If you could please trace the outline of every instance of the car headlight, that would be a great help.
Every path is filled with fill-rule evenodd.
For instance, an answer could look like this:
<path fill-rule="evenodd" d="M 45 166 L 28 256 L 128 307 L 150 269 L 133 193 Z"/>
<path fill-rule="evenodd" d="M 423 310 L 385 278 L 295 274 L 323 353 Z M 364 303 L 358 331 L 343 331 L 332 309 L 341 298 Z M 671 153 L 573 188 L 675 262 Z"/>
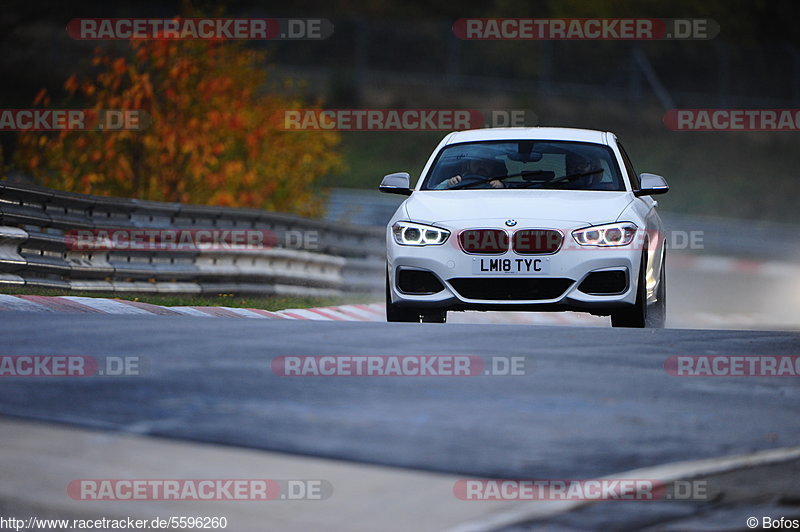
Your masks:
<path fill-rule="evenodd" d="M 440 245 L 446 242 L 451 233 L 447 230 L 432 226 L 410 222 L 400 221 L 392 225 L 392 230 L 395 241 L 401 245 L 419 246 L 434 245 Z"/>
<path fill-rule="evenodd" d="M 582 246 L 624 246 L 630 244 L 633 240 L 638 229 L 637 225 L 631 222 L 620 222 L 611 224 L 599 225 L 573 231 L 572 234 L 576 242 Z"/>

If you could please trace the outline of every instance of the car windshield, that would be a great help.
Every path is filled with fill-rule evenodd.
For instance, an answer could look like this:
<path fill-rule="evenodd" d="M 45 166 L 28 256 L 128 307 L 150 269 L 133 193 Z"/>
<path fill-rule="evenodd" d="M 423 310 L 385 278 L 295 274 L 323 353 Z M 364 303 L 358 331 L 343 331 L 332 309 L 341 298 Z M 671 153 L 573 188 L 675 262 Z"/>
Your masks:
<path fill-rule="evenodd" d="M 488 141 L 456 144 L 445 147 L 439 154 L 427 175 L 422 190 L 443 190 L 536 188 L 549 189 L 624 191 L 625 187 L 614 155 L 608 146 L 593 143 L 545 140 L 516 140 L 512 141 Z"/>

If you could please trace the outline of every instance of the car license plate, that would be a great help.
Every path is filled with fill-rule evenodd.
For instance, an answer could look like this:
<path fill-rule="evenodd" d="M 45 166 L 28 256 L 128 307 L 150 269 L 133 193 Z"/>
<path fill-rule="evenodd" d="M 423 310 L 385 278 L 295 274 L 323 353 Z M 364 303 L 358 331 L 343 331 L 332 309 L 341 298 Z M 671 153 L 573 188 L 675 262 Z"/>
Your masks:
<path fill-rule="evenodd" d="M 549 259 L 543 258 L 473 258 L 473 274 L 548 274 L 550 265 Z"/>

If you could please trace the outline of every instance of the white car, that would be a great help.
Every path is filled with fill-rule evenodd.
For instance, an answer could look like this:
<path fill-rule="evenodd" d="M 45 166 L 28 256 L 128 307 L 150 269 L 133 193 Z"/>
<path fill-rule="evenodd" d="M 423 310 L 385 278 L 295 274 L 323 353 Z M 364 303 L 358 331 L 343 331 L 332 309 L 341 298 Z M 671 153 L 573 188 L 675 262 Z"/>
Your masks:
<path fill-rule="evenodd" d="M 448 311 L 479 310 L 580 311 L 609 316 L 614 327 L 663 327 L 666 313 L 665 246 L 663 227 L 652 196 L 669 191 L 663 177 L 652 174 L 637 174 L 614 133 L 591 130 L 543 127 L 539 128 L 493 128 L 449 133 L 433 152 L 413 190 L 408 172 L 385 175 L 380 191 L 411 196 L 397 209 L 387 228 L 386 313 L 390 322 L 445 322 Z"/>

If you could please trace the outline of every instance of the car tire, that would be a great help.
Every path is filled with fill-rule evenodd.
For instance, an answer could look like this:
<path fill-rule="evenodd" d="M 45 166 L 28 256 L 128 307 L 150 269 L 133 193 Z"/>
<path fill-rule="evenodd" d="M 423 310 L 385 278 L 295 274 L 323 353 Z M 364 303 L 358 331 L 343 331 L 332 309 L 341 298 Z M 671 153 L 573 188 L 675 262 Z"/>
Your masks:
<path fill-rule="evenodd" d="M 422 317 L 421 321 L 425 323 L 446 323 L 446 319 L 447 311 L 422 311 Z"/>
<path fill-rule="evenodd" d="M 392 303 L 392 295 L 389 290 L 389 276 L 387 273 L 386 278 L 386 321 L 391 322 L 420 323 L 445 323 L 447 320 L 447 310 L 442 310 L 425 311 L 419 308 L 409 307 L 399 307 Z"/>
<path fill-rule="evenodd" d="M 656 294 L 657 301 L 649 306 L 646 325 L 649 328 L 664 328 L 666 320 L 666 248 L 662 258 L 661 271 L 659 277 L 659 285 Z"/>
<path fill-rule="evenodd" d="M 628 308 L 611 311 L 611 319 L 612 327 L 633 328 L 643 328 L 647 326 L 648 313 L 648 309 L 646 293 L 646 263 L 647 251 L 642 254 L 637 285 L 636 303 Z"/>
<path fill-rule="evenodd" d="M 392 303 L 390 291 L 389 278 L 387 273 L 386 282 L 386 289 L 385 293 L 387 322 L 445 323 L 447 311 L 425 311 L 421 309 L 412 307 L 400 307 Z"/>
<path fill-rule="evenodd" d="M 420 314 L 414 309 L 399 307 L 391 302 L 390 283 L 388 274 L 387 273 L 385 293 L 386 307 L 386 314 L 387 322 L 420 322 Z"/>

